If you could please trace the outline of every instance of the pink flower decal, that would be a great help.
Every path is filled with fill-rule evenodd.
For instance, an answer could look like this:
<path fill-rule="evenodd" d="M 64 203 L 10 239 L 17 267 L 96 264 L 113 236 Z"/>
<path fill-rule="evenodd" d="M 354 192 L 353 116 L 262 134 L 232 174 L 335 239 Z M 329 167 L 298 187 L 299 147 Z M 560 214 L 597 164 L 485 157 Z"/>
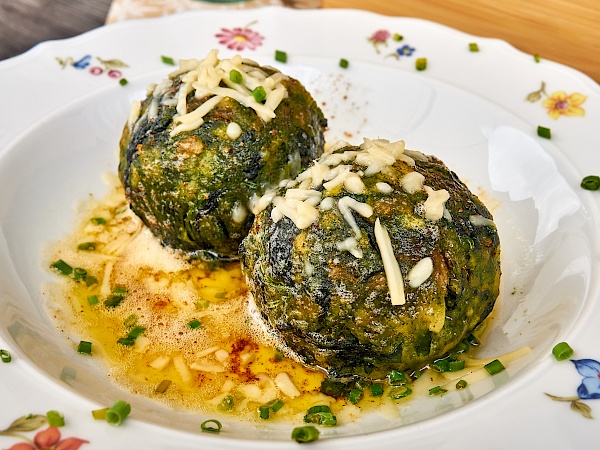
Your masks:
<path fill-rule="evenodd" d="M 225 45 L 231 50 L 240 51 L 245 49 L 254 50 L 259 46 L 262 45 L 264 38 L 261 34 L 247 27 L 237 27 L 230 29 L 226 28 L 222 28 L 220 32 L 216 34 L 220 44 Z"/>
<path fill-rule="evenodd" d="M 60 432 L 57 427 L 51 426 L 46 429 L 37 433 L 34 438 L 33 445 L 28 443 L 18 443 L 9 448 L 9 450 L 78 450 L 83 444 L 90 443 L 88 441 L 73 437 L 62 440 Z"/>

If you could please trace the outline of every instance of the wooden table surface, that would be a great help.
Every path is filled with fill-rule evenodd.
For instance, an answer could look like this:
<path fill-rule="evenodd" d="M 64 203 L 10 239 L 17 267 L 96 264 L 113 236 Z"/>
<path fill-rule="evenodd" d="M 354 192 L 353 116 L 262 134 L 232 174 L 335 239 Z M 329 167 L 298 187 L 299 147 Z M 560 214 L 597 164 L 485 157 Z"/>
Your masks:
<path fill-rule="evenodd" d="M 390 15 L 418 17 L 438 22 L 477 36 L 492 37 L 503 39 L 522 51 L 533 54 L 571 66 L 600 82 L 600 0 L 370 0 L 322 0 L 324 8 L 354 8 Z M 0 5 L 0 60 L 22 53 L 41 41 L 69 37 L 100 26 L 106 22 L 112 0 L 1 0 Z M 166 0 L 143 0 L 156 4 Z M 130 0 L 118 0 L 123 5 Z"/>

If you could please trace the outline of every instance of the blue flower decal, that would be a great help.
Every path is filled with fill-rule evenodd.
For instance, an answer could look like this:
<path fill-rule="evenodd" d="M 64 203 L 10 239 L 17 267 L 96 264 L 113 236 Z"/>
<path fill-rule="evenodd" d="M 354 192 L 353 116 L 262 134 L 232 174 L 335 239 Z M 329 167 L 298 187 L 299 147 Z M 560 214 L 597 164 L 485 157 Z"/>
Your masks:
<path fill-rule="evenodd" d="M 579 374 L 583 376 L 582 384 L 577 388 L 577 395 L 582 399 L 600 399 L 600 362 L 592 359 L 583 359 L 579 360 L 572 360 Z"/>
<path fill-rule="evenodd" d="M 414 53 L 416 49 L 408 45 L 404 45 L 396 50 L 396 52 L 398 55 L 399 56 L 410 56 Z"/>
<path fill-rule="evenodd" d="M 77 69 L 84 69 L 88 66 L 90 65 L 91 59 L 91 55 L 86 55 L 79 60 L 73 63 L 73 67 Z"/>

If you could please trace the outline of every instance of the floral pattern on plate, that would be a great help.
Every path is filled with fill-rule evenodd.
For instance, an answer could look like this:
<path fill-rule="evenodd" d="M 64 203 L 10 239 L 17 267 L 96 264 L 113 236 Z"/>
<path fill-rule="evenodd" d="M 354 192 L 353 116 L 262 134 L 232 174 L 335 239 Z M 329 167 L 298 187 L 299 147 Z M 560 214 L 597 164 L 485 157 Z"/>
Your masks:
<path fill-rule="evenodd" d="M 264 36 L 249 27 L 253 25 L 257 22 L 253 22 L 243 27 L 223 28 L 214 36 L 218 39 L 219 44 L 224 45 L 230 50 L 241 51 L 246 49 L 253 50 L 262 45 L 264 40 Z"/>
<path fill-rule="evenodd" d="M 86 54 L 82 58 L 76 59 L 70 56 L 64 58 L 62 57 L 56 57 L 57 61 L 63 69 L 70 66 L 78 70 L 86 70 L 92 75 L 98 76 L 106 73 L 108 77 L 116 79 L 122 78 L 123 74 L 120 69 L 129 67 L 128 65 L 119 59 L 105 59 L 98 57 L 93 58 L 90 54 Z M 98 62 L 94 64 L 94 58 Z"/>
<path fill-rule="evenodd" d="M 43 415 L 32 415 L 34 414 L 18 418 L 5 430 L 0 431 L 0 436 L 11 436 L 26 441 L 14 444 L 7 450 L 77 450 L 83 445 L 89 443 L 89 441 L 74 437 L 71 437 L 63 439 L 59 430 L 56 426 L 50 426 L 44 430 L 38 431 L 32 440 L 21 433 L 36 431 L 47 423 L 47 416 Z"/>
<path fill-rule="evenodd" d="M 579 413 L 586 418 L 593 419 L 591 408 L 581 400 L 587 400 L 600 399 L 600 362 L 593 359 L 581 359 L 579 360 L 571 360 L 579 373 L 583 378 L 581 383 L 577 389 L 577 396 L 569 397 L 564 397 L 556 396 L 546 393 L 552 400 L 564 402 L 570 402 L 572 410 Z"/>
<path fill-rule="evenodd" d="M 553 92 L 550 96 L 546 91 L 546 83 L 542 81 L 540 89 L 532 92 L 527 95 L 526 100 L 533 103 L 538 101 L 545 97 L 542 103 L 542 107 L 546 108 L 550 117 L 555 120 L 562 116 L 573 117 L 581 117 L 585 115 L 585 109 L 581 105 L 586 101 L 587 96 L 577 92 L 569 94 L 562 90 Z"/>

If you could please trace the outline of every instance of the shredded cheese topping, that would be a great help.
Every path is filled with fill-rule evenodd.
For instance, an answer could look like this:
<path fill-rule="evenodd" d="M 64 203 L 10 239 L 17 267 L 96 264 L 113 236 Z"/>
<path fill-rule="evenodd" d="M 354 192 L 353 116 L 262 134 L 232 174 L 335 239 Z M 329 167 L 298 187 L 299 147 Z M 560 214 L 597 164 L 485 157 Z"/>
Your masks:
<path fill-rule="evenodd" d="M 196 129 L 204 123 L 204 117 L 226 97 L 234 99 L 246 107 L 252 108 L 263 121 L 268 122 L 276 116 L 275 111 L 283 99 L 287 97 L 287 90 L 281 82 L 288 78 L 278 71 L 271 75 L 266 72 L 255 62 L 237 55 L 229 59 L 218 59 L 218 50 L 212 49 L 204 59 L 200 60 L 193 59 L 181 60 L 178 70 L 170 73 L 168 78 L 159 85 L 149 85 L 147 94 L 153 96 L 147 114 L 149 119 L 156 118 L 160 104 L 175 106 L 177 112 L 173 119 L 175 126 L 169 134 L 174 136 L 182 132 Z M 193 93 L 195 98 L 211 97 L 197 107 L 189 112 L 188 96 Z M 262 88 L 266 95 L 263 101 L 257 101 L 252 92 L 257 88 Z M 234 139 L 242 133 L 234 126 L 226 132 L 230 138 Z M 171 89 L 175 79 L 181 76 L 182 82 L 174 93 Z"/>
<path fill-rule="evenodd" d="M 399 265 L 396 259 L 388 232 L 380 223 L 378 217 L 375 222 L 374 231 L 376 240 L 381 256 L 390 294 L 392 305 L 402 305 L 406 303 L 406 297 L 405 299 L 403 280 Z"/>

